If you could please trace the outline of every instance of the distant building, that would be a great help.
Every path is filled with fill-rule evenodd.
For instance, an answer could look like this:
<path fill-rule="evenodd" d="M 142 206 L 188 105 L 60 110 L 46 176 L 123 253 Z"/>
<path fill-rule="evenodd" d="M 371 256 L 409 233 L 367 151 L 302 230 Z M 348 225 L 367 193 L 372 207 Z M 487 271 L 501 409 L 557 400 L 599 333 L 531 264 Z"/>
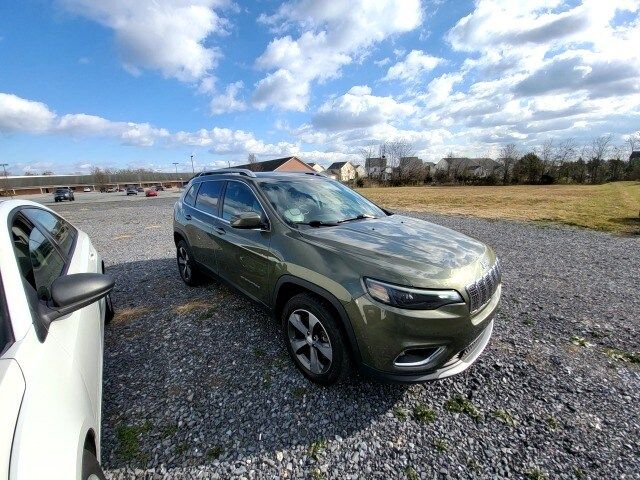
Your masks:
<path fill-rule="evenodd" d="M 355 165 L 356 173 L 358 178 L 363 178 L 367 176 L 367 173 L 364 167 L 360 165 Z"/>
<path fill-rule="evenodd" d="M 447 157 L 440 160 L 435 166 L 435 171 L 440 172 L 444 171 L 452 175 L 466 175 L 480 177 L 486 177 L 497 171 L 501 165 L 494 160 L 489 158 L 448 157 Z"/>
<path fill-rule="evenodd" d="M 433 176 L 435 173 L 435 169 L 436 165 L 434 162 L 430 162 L 426 161 L 424 162 L 425 174 Z"/>
<path fill-rule="evenodd" d="M 286 157 L 248 164 L 235 165 L 234 168 L 242 168 L 256 171 L 273 172 L 271 171 L 288 172 L 297 172 L 316 171 L 313 167 L 294 156 Z"/>
<path fill-rule="evenodd" d="M 365 167 L 366 175 L 370 177 L 377 178 L 384 177 L 385 173 L 387 170 L 387 160 L 385 156 L 379 157 L 372 157 L 366 158 L 365 163 Z"/>
<path fill-rule="evenodd" d="M 419 172 L 423 169 L 423 161 L 419 158 L 415 156 L 409 157 L 401 157 L 398 166 L 399 173 L 402 175 L 409 175 L 414 173 Z"/>
<path fill-rule="evenodd" d="M 90 174 L 84 175 L 80 174 L 68 175 L 32 175 L 0 177 L 0 195 L 21 195 L 51 193 L 58 187 L 69 187 L 74 190 L 78 191 L 88 187 L 93 191 L 110 188 L 124 188 L 129 185 L 148 187 L 159 185 L 166 187 L 180 187 L 188 182 L 193 175 L 192 173 L 144 172 L 139 173 L 133 172 L 125 173 L 104 173 L 99 176 Z"/>
<path fill-rule="evenodd" d="M 347 182 L 353 180 L 357 177 L 357 173 L 356 168 L 351 162 L 346 161 L 344 162 L 335 162 L 327 168 L 327 172 L 333 177 L 342 182 Z"/>
<path fill-rule="evenodd" d="M 325 171 L 324 167 L 321 165 L 317 163 L 312 162 L 307 164 L 314 170 L 319 173 L 321 173 Z"/>

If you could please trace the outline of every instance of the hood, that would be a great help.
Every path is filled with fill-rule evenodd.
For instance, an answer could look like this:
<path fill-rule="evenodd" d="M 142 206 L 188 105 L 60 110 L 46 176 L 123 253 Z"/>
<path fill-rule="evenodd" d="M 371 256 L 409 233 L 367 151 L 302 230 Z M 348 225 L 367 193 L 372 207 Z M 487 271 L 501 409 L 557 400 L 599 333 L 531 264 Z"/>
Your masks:
<path fill-rule="evenodd" d="M 440 280 L 447 284 L 460 284 L 469 281 L 493 264 L 493 254 L 485 244 L 453 230 L 425 221 L 400 215 L 393 215 L 382 218 L 358 220 L 331 227 L 310 228 L 300 232 L 306 240 L 346 255 L 355 256 L 362 260 L 374 264 L 402 277 L 411 285 L 420 286 L 424 280 Z M 480 259 L 487 256 L 492 257 L 484 261 L 480 264 Z"/>

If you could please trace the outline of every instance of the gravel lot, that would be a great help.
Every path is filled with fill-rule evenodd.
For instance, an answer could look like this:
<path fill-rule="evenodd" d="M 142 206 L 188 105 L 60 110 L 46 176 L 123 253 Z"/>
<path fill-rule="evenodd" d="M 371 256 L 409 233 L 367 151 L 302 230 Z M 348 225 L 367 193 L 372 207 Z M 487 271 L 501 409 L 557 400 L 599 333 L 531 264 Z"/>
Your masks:
<path fill-rule="evenodd" d="M 473 368 L 456 378 L 410 387 L 374 383 L 358 377 L 349 383 L 326 389 L 309 384 L 290 363 L 278 331 L 270 316 L 230 289 L 215 282 L 193 290 L 181 283 L 175 264 L 171 222 L 173 198 L 111 201 L 54 205 L 57 210 L 89 234 L 105 259 L 108 271 L 118 278 L 113 300 L 119 314 L 106 331 L 102 447 L 102 460 L 109 478 L 456 478 L 640 478 L 640 368 L 638 360 L 640 331 L 640 239 L 558 226 L 415 214 L 423 218 L 460 230 L 492 245 L 502 259 L 505 287 L 492 342 Z"/>

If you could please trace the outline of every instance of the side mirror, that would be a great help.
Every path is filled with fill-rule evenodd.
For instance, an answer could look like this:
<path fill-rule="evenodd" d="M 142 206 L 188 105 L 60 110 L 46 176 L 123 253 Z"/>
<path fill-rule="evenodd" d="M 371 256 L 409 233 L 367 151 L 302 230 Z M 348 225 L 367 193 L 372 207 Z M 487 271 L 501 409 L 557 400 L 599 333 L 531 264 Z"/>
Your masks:
<path fill-rule="evenodd" d="M 91 304 L 106 296 L 113 288 L 115 284 L 115 280 L 111 277 L 107 275 L 95 273 L 81 273 L 62 276 L 56 279 L 52 284 L 50 288 L 50 294 L 52 306 L 47 307 L 41 306 L 41 314 L 47 325 L 58 318 L 64 316 Z"/>
<path fill-rule="evenodd" d="M 243 212 L 233 217 L 230 222 L 231 227 L 241 229 L 251 229 L 260 228 L 264 226 L 261 215 L 256 212 L 250 211 L 252 212 Z"/>

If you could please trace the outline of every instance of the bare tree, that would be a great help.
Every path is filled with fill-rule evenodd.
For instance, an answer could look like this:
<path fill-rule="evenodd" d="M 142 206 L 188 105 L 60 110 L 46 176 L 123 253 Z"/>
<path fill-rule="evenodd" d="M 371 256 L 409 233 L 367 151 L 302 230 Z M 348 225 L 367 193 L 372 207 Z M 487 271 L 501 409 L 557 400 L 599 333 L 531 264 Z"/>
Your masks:
<path fill-rule="evenodd" d="M 629 152 L 630 154 L 640 149 L 640 132 L 635 132 L 637 133 L 632 134 L 627 137 L 626 142 L 629 148 Z"/>
<path fill-rule="evenodd" d="M 362 158 L 365 163 L 367 158 L 374 158 L 379 151 L 379 147 L 370 146 L 366 146 L 358 149 L 358 153 L 361 158 L 362 156 Z"/>
<path fill-rule="evenodd" d="M 502 164 L 503 172 L 503 184 L 509 184 L 510 182 L 513 169 L 515 162 L 518 157 L 518 151 L 517 147 L 514 143 L 510 143 L 501 147 L 499 155 L 500 156 L 499 160 Z"/>
<path fill-rule="evenodd" d="M 613 138 L 611 134 L 605 135 L 593 139 L 589 146 L 589 152 L 590 158 L 587 163 L 587 167 L 589 174 L 592 183 L 598 183 L 604 180 L 605 161 L 611 149 L 611 143 Z"/>
<path fill-rule="evenodd" d="M 261 168 L 256 156 L 254 153 L 249 153 L 247 158 L 247 162 L 249 165 L 249 170 L 254 171 L 259 171 Z"/>
<path fill-rule="evenodd" d="M 107 172 L 103 170 L 98 167 L 93 167 L 91 170 L 91 175 L 93 176 L 93 180 L 96 188 L 100 191 L 105 190 L 109 181 Z"/>
<path fill-rule="evenodd" d="M 554 156 L 555 161 L 560 164 L 573 160 L 575 156 L 577 149 L 577 144 L 574 138 L 567 138 L 559 143 L 557 148 L 555 149 Z"/>

